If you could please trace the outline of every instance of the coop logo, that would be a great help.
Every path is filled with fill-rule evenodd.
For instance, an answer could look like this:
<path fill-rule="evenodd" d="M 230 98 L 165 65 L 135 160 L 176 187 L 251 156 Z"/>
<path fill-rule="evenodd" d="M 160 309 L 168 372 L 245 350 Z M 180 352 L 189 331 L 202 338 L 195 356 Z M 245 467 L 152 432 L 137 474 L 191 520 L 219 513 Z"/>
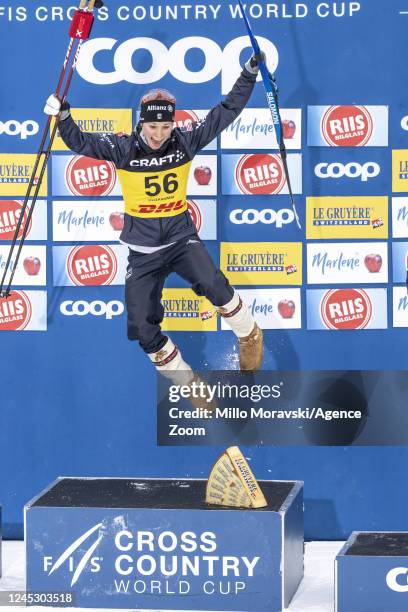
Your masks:
<path fill-rule="evenodd" d="M 3 201 L 0 201 L 0 240 L 9 241 L 13 239 L 22 211 L 22 202 L 11 200 L 7 200 Z M 20 239 L 22 235 L 27 222 L 28 212 L 28 208 L 26 208 L 18 235 L 18 239 Z M 26 238 L 28 238 L 32 227 L 32 220 L 31 218 L 27 230 Z"/>
<path fill-rule="evenodd" d="M 279 194 L 285 185 L 286 179 L 283 164 L 279 156 L 272 154 L 249 154 L 241 157 L 236 165 L 235 174 L 235 181 L 241 193 L 248 195 L 264 195 Z"/>
<path fill-rule="evenodd" d="M 65 316 L 77 316 L 81 317 L 91 315 L 97 317 L 103 316 L 110 321 L 113 317 L 122 315 L 124 311 L 124 304 L 120 301 L 114 300 L 107 303 L 100 300 L 96 300 L 92 302 L 88 302 L 84 300 L 78 301 L 64 301 L 60 306 L 60 312 Z"/>
<path fill-rule="evenodd" d="M 388 588 L 396 592 L 403 593 L 408 592 L 408 568 L 402 567 L 397 567 L 389 571 L 386 576 L 386 581 Z"/>
<path fill-rule="evenodd" d="M 111 284 L 117 273 L 118 266 L 116 255 L 110 247 L 105 245 L 85 245 L 73 248 L 67 258 L 67 272 L 70 279 L 74 285 L 84 286 L 107 285 Z"/>
<path fill-rule="evenodd" d="M 28 137 L 33 136 L 38 133 L 39 129 L 39 124 L 33 120 L 29 120 L 21 122 L 14 120 L 9 120 L 4 122 L 0 120 L 0 135 L 4 135 L 14 137 L 19 136 L 21 140 L 26 140 Z"/>
<path fill-rule="evenodd" d="M 0 298 L 0 331 L 19 331 L 25 329 L 31 320 L 32 312 L 32 306 L 29 297 L 23 291 L 13 291 L 8 298 Z"/>
<path fill-rule="evenodd" d="M 192 124 L 200 122 L 199 118 L 194 111 L 190 110 L 176 110 L 175 114 L 175 118 L 174 122 L 176 127 L 183 129 L 187 131 L 192 131 Z"/>
<path fill-rule="evenodd" d="M 239 59 L 241 52 L 248 47 L 247 37 L 243 36 L 233 39 L 223 49 L 212 39 L 199 36 L 181 37 L 169 49 L 159 40 L 148 37 L 137 37 L 129 39 L 116 46 L 118 41 L 111 37 L 90 39 L 83 45 L 77 67 L 78 72 L 85 81 L 100 85 L 112 85 L 124 81 L 138 85 L 149 84 L 163 79 L 168 72 L 179 81 L 192 84 L 204 83 L 214 79 L 221 71 L 222 79 L 222 93 L 226 93 L 230 90 L 236 75 L 241 69 Z M 272 73 L 276 70 L 278 63 L 278 52 L 274 44 L 264 37 L 259 37 L 258 42 L 268 58 L 268 66 Z M 186 64 L 186 57 L 191 49 L 199 49 L 204 55 L 204 65 L 199 71 L 191 71 Z M 151 56 L 151 65 L 145 72 L 136 71 L 132 56 L 143 50 L 147 50 Z M 100 63 L 100 55 L 108 60 L 111 65 L 116 68 L 112 71 L 101 71 L 98 67 Z"/>
<path fill-rule="evenodd" d="M 290 209 L 282 209 L 278 210 L 270 209 L 264 209 L 260 210 L 254 209 L 235 209 L 231 211 L 229 218 L 233 224 L 246 224 L 251 225 L 259 223 L 267 225 L 275 225 L 277 229 L 282 229 L 285 225 L 293 223 L 295 217 L 294 212 Z"/>
<path fill-rule="evenodd" d="M 401 121 L 401 127 L 404 131 L 408 131 L 408 116 L 404 116 Z"/>
<path fill-rule="evenodd" d="M 371 115 L 367 108 L 362 106 L 333 106 L 329 107 L 322 117 L 321 126 L 321 130 L 324 140 L 331 146 L 345 146 L 354 147 L 366 145 L 372 136 L 373 128 L 373 120 Z"/>
<path fill-rule="evenodd" d="M 115 167 L 110 161 L 92 159 L 84 156 L 75 156 L 66 167 L 65 178 L 67 186 L 71 193 L 78 196 L 96 197 L 107 196 L 112 192 L 116 182 L 116 172 Z"/>
<path fill-rule="evenodd" d="M 322 320 L 328 329 L 338 330 L 363 329 L 369 325 L 372 315 L 372 303 L 370 297 L 365 291 L 358 289 L 334 289 L 327 292 L 324 296 L 321 302 L 321 316 Z"/>
<path fill-rule="evenodd" d="M 345 177 L 352 179 L 359 178 L 362 182 L 366 182 L 371 178 L 377 177 L 380 173 L 381 169 L 378 163 L 372 162 L 368 162 L 364 164 L 360 164 L 355 162 L 351 162 L 347 164 L 337 163 L 320 163 L 315 166 L 315 174 L 318 178 L 325 179 L 331 178 L 333 179 L 337 179 Z"/>
<path fill-rule="evenodd" d="M 52 556 L 43 556 L 43 571 L 50 576 L 55 572 L 67 561 L 69 572 L 73 574 L 70 585 L 72 587 L 76 584 L 87 567 L 90 566 L 90 571 L 95 573 L 100 571 L 100 558 L 93 556 L 104 536 L 103 532 L 99 534 L 96 540 L 90 542 L 92 535 L 103 528 L 103 523 L 99 523 L 90 529 L 74 541 L 69 547 L 65 549 L 59 557 L 54 561 Z M 83 550 L 87 545 L 88 547 L 78 562 L 76 564 L 73 554 L 78 550 Z"/>
<path fill-rule="evenodd" d="M 199 233 L 202 227 L 202 215 L 198 203 L 193 200 L 187 200 L 187 208 L 193 222 L 197 229 L 197 233 Z"/>

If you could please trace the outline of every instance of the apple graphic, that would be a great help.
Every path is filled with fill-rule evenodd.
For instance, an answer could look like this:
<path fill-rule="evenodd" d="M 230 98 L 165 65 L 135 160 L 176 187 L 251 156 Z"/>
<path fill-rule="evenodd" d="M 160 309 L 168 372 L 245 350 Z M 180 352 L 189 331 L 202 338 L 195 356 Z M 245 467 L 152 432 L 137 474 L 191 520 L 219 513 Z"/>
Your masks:
<path fill-rule="evenodd" d="M 196 180 L 199 185 L 208 185 L 210 182 L 212 176 L 212 172 L 210 168 L 205 166 L 199 166 L 195 168 L 194 172 L 194 176 Z"/>
<path fill-rule="evenodd" d="M 110 214 L 109 221 L 112 227 L 115 231 L 122 231 L 124 226 L 124 214 L 125 213 L 116 211 Z"/>
<path fill-rule="evenodd" d="M 377 254 L 368 254 L 365 258 L 365 263 L 366 267 L 370 273 L 377 273 L 381 270 L 382 264 L 382 259 L 381 255 Z"/>
<path fill-rule="evenodd" d="M 27 274 L 31 276 L 34 276 L 38 274 L 40 270 L 41 266 L 41 262 L 39 258 L 30 256 L 24 259 L 23 266 Z"/>
<path fill-rule="evenodd" d="M 295 303 L 291 300 L 281 300 L 278 305 L 278 310 L 283 319 L 289 319 L 293 317 L 296 309 L 296 307 Z"/>
<path fill-rule="evenodd" d="M 294 121 L 292 120 L 283 120 L 282 123 L 282 127 L 283 135 L 285 139 L 291 139 L 293 138 L 296 131 L 296 125 Z"/>

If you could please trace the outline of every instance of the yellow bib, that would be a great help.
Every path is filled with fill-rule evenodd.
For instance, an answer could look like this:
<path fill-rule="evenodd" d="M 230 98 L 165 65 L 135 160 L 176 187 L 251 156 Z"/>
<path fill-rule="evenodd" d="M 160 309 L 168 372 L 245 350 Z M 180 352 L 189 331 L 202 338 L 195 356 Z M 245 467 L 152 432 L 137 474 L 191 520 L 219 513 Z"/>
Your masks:
<path fill-rule="evenodd" d="M 122 189 L 125 205 L 125 212 L 132 216 L 148 218 L 168 217 L 176 215 L 187 210 L 187 185 L 191 162 L 174 168 L 149 172 L 137 172 L 120 169 L 117 170 Z"/>

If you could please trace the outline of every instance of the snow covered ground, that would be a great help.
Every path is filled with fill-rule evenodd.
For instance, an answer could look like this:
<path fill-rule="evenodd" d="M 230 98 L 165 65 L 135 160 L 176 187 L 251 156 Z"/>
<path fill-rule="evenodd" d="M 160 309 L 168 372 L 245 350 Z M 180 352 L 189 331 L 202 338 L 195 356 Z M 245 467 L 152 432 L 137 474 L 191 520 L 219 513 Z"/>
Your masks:
<path fill-rule="evenodd" d="M 342 547 L 343 542 L 312 542 L 306 544 L 305 565 L 305 577 L 299 589 L 288 610 L 290 612 L 334 612 L 334 560 L 336 555 Z M 11 590 L 15 591 L 24 590 L 24 543 L 5 541 L 3 545 L 3 575 L 0 581 L 0 591 Z M 46 607 L 34 606 L 29 610 L 38 611 L 45 611 L 51 609 Z M 2 607 L 1 610 L 6 612 L 9 608 L 10 612 L 16 608 Z M 82 610 L 89 612 L 91 609 L 76 608 Z"/>

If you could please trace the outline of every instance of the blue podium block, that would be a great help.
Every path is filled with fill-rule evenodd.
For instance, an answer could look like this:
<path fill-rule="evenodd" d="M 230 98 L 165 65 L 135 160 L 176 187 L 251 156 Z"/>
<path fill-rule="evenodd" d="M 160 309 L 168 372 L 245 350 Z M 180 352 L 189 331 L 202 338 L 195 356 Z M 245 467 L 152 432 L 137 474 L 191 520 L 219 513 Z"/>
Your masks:
<path fill-rule="evenodd" d="M 72 592 L 77 607 L 161 610 L 214 610 L 252 612 L 279 612 L 289 604 L 303 576 L 303 482 L 264 481 L 260 483 L 269 505 L 264 509 L 238 509 L 209 506 L 204 503 L 206 480 L 196 480 L 107 478 L 59 478 L 25 506 L 25 518 L 27 573 L 27 591 Z"/>
<path fill-rule="evenodd" d="M 349 539 L 336 558 L 336 612 L 407 612 L 408 608 L 408 532 L 353 532 Z"/>

